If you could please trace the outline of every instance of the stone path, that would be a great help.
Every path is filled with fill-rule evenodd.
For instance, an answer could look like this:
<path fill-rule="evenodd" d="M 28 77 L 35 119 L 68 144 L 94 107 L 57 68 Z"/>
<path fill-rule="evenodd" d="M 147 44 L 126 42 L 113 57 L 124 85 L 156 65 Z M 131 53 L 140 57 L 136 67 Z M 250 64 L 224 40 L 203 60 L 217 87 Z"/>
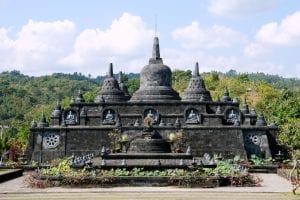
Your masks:
<path fill-rule="evenodd" d="M 23 182 L 25 176 L 0 184 L 0 200 L 9 199 L 11 200 L 16 199 L 103 199 L 107 200 L 122 199 L 138 199 L 145 200 L 156 199 L 171 200 L 207 199 L 211 200 L 216 199 L 240 199 L 263 200 L 268 199 L 273 200 L 296 199 L 300 200 L 300 195 L 292 195 L 290 183 L 286 180 L 274 174 L 255 174 L 264 180 L 261 187 L 229 187 L 207 188 L 189 188 L 167 187 L 123 187 L 101 188 L 69 188 L 57 187 L 41 189 L 35 188 L 28 188 Z"/>

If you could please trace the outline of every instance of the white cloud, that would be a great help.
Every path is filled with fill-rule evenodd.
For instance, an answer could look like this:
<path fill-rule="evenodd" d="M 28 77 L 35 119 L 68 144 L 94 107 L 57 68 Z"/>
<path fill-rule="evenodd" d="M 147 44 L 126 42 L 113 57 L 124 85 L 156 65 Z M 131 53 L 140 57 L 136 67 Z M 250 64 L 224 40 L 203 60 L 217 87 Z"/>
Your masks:
<path fill-rule="evenodd" d="M 251 43 L 247 45 L 246 46 L 244 49 L 244 53 L 246 57 L 254 59 L 259 59 L 264 58 L 268 55 L 270 54 L 270 49 L 266 48 L 265 46 L 260 43 Z"/>
<path fill-rule="evenodd" d="M 288 16 L 280 22 L 272 22 L 262 26 L 258 32 L 257 33 L 255 37 L 259 42 L 267 44 L 285 46 L 300 45 L 300 11 L 298 11 L 293 14 Z"/>
<path fill-rule="evenodd" d="M 294 66 L 290 67 L 285 65 L 281 63 L 272 62 L 272 60 L 260 58 L 254 57 L 256 58 L 251 57 L 235 55 L 229 56 L 216 55 L 212 55 L 204 51 L 199 50 L 173 49 L 166 48 L 162 50 L 162 54 L 164 57 L 164 63 L 171 67 L 172 69 L 193 70 L 195 62 L 199 62 L 199 68 L 200 72 L 204 72 L 217 71 L 226 72 L 233 69 L 239 72 L 252 73 L 261 72 L 269 74 L 277 74 L 286 77 L 300 77 L 300 70 L 296 71 Z M 300 68 L 298 64 L 299 70 Z"/>
<path fill-rule="evenodd" d="M 196 20 L 189 25 L 185 27 L 179 28 L 172 32 L 172 38 L 180 42 L 184 48 L 188 49 L 207 48 L 227 48 L 240 43 L 243 43 L 244 39 L 242 35 L 239 32 L 225 26 L 215 25 L 210 28 L 202 28 Z"/>
<path fill-rule="evenodd" d="M 266 11 L 267 10 L 273 8 L 276 3 L 276 1 L 272 0 L 211 0 L 208 7 L 208 11 L 213 14 L 221 16 L 230 17 L 237 17 L 246 16 Z"/>
<path fill-rule="evenodd" d="M 50 71 L 61 69 L 57 65 L 56 61 L 65 55 L 65 53 L 72 42 L 73 42 L 75 30 L 75 26 L 73 22 L 67 20 L 50 22 L 38 22 L 31 20 L 23 26 L 16 36 L 16 39 L 11 39 L 8 35 L 8 31 L 2 28 L 0 31 L 0 49 L 7 49 L 1 52 L 0 65 L 3 70 L 11 70 L 16 69 L 28 74 L 36 75 L 37 74 L 44 74 Z M 2 54 L 6 55 L 4 58 Z"/>
<path fill-rule="evenodd" d="M 82 30 L 76 30 L 74 22 L 67 20 L 48 22 L 39 22 L 31 20 L 18 31 L 16 35 L 12 35 L 11 28 L 0 28 L 0 71 L 18 69 L 23 73 L 33 75 L 50 74 L 56 72 L 72 73 L 76 71 L 84 74 L 101 75 L 106 74 L 109 62 L 114 62 L 114 71 L 138 72 L 146 65 L 151 54 L 153 35 L 154 31 L 147 28 L 141 17 L 126 13 L 115 19 L 107 29 L 93 28 Z M 199 62 L 201 72 L 215 70 L 224 72 L 233 69 L 242 72 L 254 72 L 259 71 L 286 76 L 300 76 L 299 72 L 295 67 L 300 67 L 298 63 L 289 62 L 289 67 L 283 62 L 278 64 L 270 53 L 272 48 L 266 41 L 257 36 L 254 41 L 248 42 L 243 35 L 239 32 L 227 27 L 215 25 L 211 27 L 201 27 L 196 20 L 187 26 L 178 28 L 171 33 L 175 42 L 179 43 L 183 48 L 172 49 L 163 43 L 165 38 L 161 37 L 161 54 L 165 63 L 173 69 L 193 69 L 195 62 Z M 290 38 L 298 42 L 298 13 L 288 17 L 277 24 L 275 32 L 271 32 L 270 37 L 277 34 L 282 35 L 283 30 L 287 31 Z"/>
<path fill-rule="evenodd" d="M 165 48 L 167 49 L 163 49 L 162 53 L 164 56 L 164 63 L 168 65 L 173 69 L 182 69 L 186 70 L 188 69 L 193 70 L 194 68 L 195 63 L 198 62 L 200 68 L 200 72 L 208 72 L 213 70 L 220 71 L 227 71 L 231 69 L 233 69 L 237 66 L 238 60 L 235 56 L 230 56 L 228 57 L 211 55 L 199 50 L 195 51 L 173 49 Z"/>
<path fill-rule="evenodd" d="M 9 38 L 8 34 L 9 30 L 4 28 L 0 28 L 0 49 L 8 49 L 12 47 L 13 45 L 13 41 Z"/>
<path fill-rule="evenodd" d="M 153 30 L 146 29 L 146 26 L 141 17 L 132 15 L 125 12 L 120 18 L 114 20 L 109 28 L 105 30 L 95 29 L 87 29 L 81 32 L 76 39 L 73 52 L 59 62 L 62 64 L 76 67 L 92 65 L 92 66 L 99 65 L 105 66 L 105 69 L 98 69 L 98 73 L 106 71 L 107 62 L 118 62 L 121 60 L 125 61 L 125 64 L 135 63 L 135 60 L 150 54 L 151 52 L 151 45 L 153 34 Z"/>
<path fill-rule="evenodd" d="M 129 70 L 139 72 L 142 66 L 136 64 L 144 60 L 143 65 L 146 65 L 148 59 L 151 55 L 151 44 L 154 31 L 147 29 L 141 17 L 132 15 L 125 12 L 120 18 L 114 20 L 108 29 L 104 30 L 98 28 L 82 30 L 77 36 L 74 22 L 68 20 L 49 22 L 39 22 L 31 20 L 14 36 L 9 36 L 9 29 L 0 28 L 0 67 L 1 71 L 8 70 L 19 70 L 23 73 L 33 75 L 50 74 L 56 72 L 81 72 L 85 74 L 91 73 L 95 76 L 106 73 L 109 62 L 114 62 L 117 70 Z"/>

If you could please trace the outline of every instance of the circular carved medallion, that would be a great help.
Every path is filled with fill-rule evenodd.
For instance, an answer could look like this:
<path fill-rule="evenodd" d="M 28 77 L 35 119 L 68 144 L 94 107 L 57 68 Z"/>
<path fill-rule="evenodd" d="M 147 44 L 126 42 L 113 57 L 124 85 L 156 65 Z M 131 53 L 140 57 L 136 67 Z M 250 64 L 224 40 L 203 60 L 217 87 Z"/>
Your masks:
<path fill-rule="evenodd" d="M 44 136 L 43 145 L 45 149 L 49 149 L 57 147 L 59 144 L 60 137 L 59 134 L 55 133 L 48 133 L 45 137 Z"/>
<path fill-rule="evenodd" d="M 246 138 L 246 143 L 249 144 L 259 145 L 261 142 L 261 137 L 258 135 L 247 135 Z"/>

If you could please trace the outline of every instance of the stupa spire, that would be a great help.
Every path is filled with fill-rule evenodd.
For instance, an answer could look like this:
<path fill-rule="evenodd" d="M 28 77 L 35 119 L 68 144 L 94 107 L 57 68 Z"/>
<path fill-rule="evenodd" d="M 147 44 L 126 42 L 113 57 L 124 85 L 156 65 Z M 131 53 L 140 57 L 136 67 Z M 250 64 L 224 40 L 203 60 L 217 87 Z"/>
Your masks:
<path fill-rule="evenodd" d="M 113 65 L 111 62 L 109 65 L 108 77 L 113 77 Z"/>
<path fill-rule="evenodd" d="M 152 58 L 150 58 L 149 63 L 150 64 L 154 64 L 163 63 L 162 58 L 160 58 L 160 53 L 159 40 L 157 36 L 155 36 L 154 39 L 153 47 L 152 52 Z"/>
<path fill-rule="evenodd" d="M 193 72 L 193 76 L 199 76 L 199 66 L 198 62 L 196 62 L 195 67 Z"/>

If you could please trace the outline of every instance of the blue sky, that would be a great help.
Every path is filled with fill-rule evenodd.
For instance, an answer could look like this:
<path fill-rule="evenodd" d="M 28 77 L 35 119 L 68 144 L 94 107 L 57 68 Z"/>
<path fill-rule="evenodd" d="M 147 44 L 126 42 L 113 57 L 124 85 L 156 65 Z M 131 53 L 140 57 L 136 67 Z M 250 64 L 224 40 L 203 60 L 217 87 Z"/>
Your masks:
<path fill-rule="evenodd" d="M 57 72 L 69 73 L 78 72 L 94 76 L 106 74 L 109 62 L 113 62 L 115 71 L 140 72 L 141 68 L 148 63 L 151 52 L 155 26 L 155 18 L 157 18 L 158 34 L 160 39 L 161 53 L 165 63 L 173 69 L 192 69 L 195 62 L 199 62 L 200 72 L 207 72 L 212 70 L 225 72 L 231 69 L 235 69 L 239 72 L 263 72 L 271 74 L 278 74 L 285 77 L 300 77 L 300 56 L 298 56 L 300 48 L 300 0 L 188 0 L 182 1 L 166 0 L 162 1 L 118 0 L 105 1 L 89 0 L 82 1 L 62 0 L 0 0 L 0 71 L 18 70 L 25 74 L 37 76 Z"/>

